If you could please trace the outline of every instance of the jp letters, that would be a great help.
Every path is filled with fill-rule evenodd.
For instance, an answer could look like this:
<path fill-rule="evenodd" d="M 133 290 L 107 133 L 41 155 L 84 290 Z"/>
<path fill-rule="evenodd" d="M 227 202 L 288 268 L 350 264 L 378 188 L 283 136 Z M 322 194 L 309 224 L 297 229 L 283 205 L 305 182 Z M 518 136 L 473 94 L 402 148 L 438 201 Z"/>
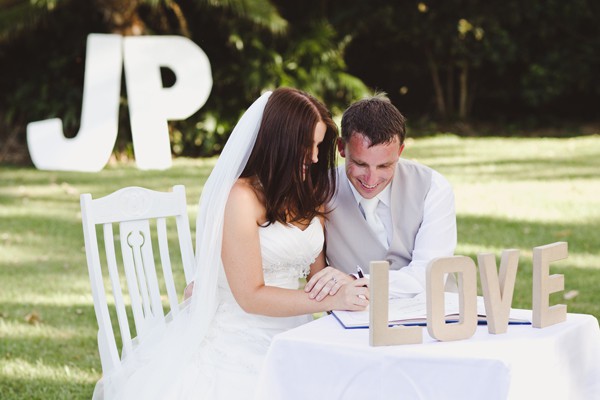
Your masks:
<path fill-rule="evenodd" d="M 138 169 L 165 169 L 171 167 L 171 149 L 167 122 L 171 120 L 182 120 L 188 118 L 205 104 L 212 88 L 212 77 L 209 60 L 201 48 L 187 38 L 178 36 L 156 36 L 124 37 L 114 34 L 89 34 L 87 41 L 83 97 L 80 130 L 74 138 L 65 138 L 61 119 L 55 118 L 30 123 L 27 127 L 27 141 L 32 161 L 39 170 L 63 170 L 92 172 L 101 170 L 109 160 L 117 138 L 121 84 L 121 72 L 124 68 L 134 153 Z M 176 77 L 175 84 L 167 88 L 163 87 L 160 70 L 161 66 L 170 69 Z"/>

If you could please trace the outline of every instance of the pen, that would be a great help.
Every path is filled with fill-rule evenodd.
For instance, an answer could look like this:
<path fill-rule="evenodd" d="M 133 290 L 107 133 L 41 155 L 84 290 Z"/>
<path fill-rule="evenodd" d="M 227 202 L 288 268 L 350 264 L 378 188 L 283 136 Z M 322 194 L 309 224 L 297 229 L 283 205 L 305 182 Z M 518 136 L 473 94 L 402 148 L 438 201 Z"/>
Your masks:
<path fill-rule="evenodd" d="M 360 266 L 358 264 L 357 266 L 357 273 L 359 278 L 364 278 L 364 275 L 362 270 Z"/>
<path fill-rule="evenodd" d="M 357 274 L 359 278 L 364 278 L 364 275 L 362 269 L 358 264 L 357 267 Z M 357 296 L 361 298 L 363 299 L 367 299 L 362 295 Z M 363 287 L 367 287 L 367 285 L 363 285 Z"/>

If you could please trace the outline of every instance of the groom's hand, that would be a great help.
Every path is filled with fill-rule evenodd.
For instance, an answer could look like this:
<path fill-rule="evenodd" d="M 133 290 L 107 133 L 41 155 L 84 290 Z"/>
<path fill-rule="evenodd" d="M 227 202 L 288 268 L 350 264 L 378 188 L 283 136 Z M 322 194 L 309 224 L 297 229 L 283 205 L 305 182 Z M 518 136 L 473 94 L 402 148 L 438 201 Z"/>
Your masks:
<path fill-rule="evenodd" d="M 328 266 L 315 274 L 311 278 L 307 283 L 304 289 L 309 294 L 309 298 L 320 301 L 329 295 L 335 295 L 342 285 L 354 281 L 354 277 L 336 269 Z"/>

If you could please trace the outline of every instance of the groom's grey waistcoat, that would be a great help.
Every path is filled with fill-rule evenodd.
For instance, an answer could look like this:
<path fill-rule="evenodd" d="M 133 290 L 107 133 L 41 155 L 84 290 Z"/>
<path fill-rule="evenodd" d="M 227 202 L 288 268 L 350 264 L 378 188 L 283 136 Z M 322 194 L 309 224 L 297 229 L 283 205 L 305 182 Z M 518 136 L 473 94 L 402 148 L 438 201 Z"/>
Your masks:
<path fill-rule="evenodd" d="M 423 219 L 424 201 L 430 189 L 432 170 L 426 166 L 400 158 L 391 185 L 391 212 L 393 231 L 389 250 L 384 248 L 366 222 L 361 212 L 350 187 L 351 183 L 346 179 L 344 166 L 339 167 L 336 193 L 329 204 L 333 210 L 329 215 L 325 225 L 326 241 L 326 254 L 329 264 L 348 273 L 356 273 L 356 266 L 360 265 L 368 274 L 370 261 L 389 260 L 391 269 L 398 269 L 409 264 L 411 260 L 416 236 Z"/>

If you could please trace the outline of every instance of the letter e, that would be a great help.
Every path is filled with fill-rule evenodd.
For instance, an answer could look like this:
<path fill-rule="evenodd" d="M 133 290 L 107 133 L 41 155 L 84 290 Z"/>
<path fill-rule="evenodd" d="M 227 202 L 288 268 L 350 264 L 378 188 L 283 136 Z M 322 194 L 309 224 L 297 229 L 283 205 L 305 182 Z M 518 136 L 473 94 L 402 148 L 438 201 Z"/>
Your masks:
<path fill-rule="evenodd" d="M 564 259 L 568 257 L 568 244 L 565 242 L 558 242 L 533 248 L 533 273 L 532 326 L 538 328 L 542 328 L 562 322 L 566 321 L 567 307 L 563 303 L 549 307 L 549 294 L 564 290 L 564 275 L 559 274 L 549 275 L 549 263 Z"/>

